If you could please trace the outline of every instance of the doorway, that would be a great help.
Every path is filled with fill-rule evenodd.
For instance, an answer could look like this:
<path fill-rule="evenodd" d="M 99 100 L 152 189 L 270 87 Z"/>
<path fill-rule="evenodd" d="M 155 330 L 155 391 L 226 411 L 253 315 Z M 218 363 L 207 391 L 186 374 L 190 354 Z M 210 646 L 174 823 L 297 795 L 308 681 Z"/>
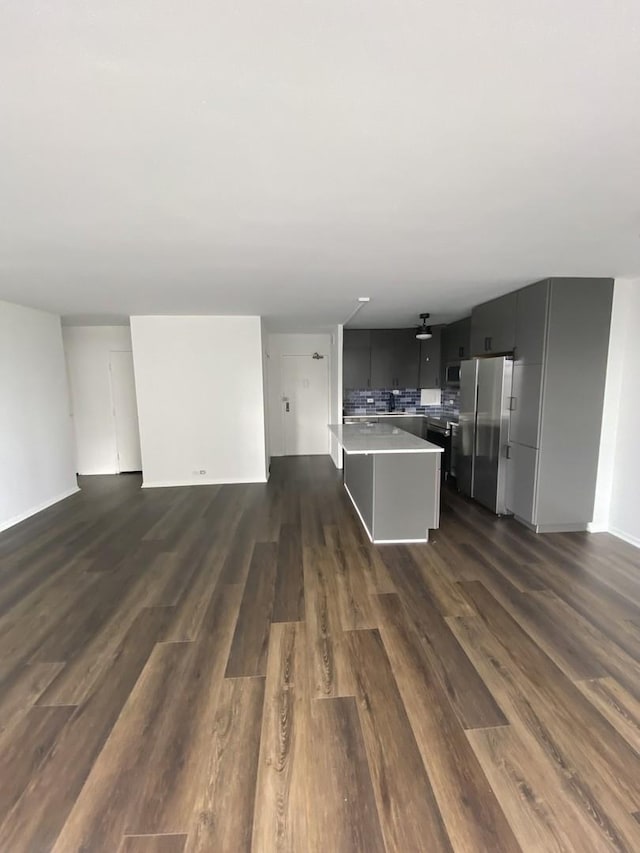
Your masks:
<path fill-rule="evenodd" d="M 136 394 L 132 351 L 111 351 L 109 355 L 110 380 L 117 455 L 117 472 L 121 473 L 141 470 L 142 466 Z"/>
<path fill-rule="evenodd" d="M 281 355 L 280 362 L 283 448 L 285 455 L 309 455 L 329 453 L 329 434 L 328 430 L 330 405 L 330 382 L 329 359 L 327 354 L 316 352 L 303 355 Z"/>

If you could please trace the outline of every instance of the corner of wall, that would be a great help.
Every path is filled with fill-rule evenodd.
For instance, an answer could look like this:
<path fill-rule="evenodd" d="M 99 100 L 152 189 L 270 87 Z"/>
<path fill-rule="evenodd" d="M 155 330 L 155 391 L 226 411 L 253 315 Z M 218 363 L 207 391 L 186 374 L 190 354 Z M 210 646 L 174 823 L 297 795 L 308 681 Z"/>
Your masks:
<path fill-rule="evenodd" d="M 624 416 L 624 409 L 628 395 L 623 386 L 625 365 L 629 357 L 628 349 L 630 341 L 632 324 L 637 320 L 633 315 L 632 296 L 635 288 L 640 288 L 640 280 L 615 279 L 604 400 L 593 519 L 587 530 L 591 532 L 608 532 L 634 544 L 640 544 L 635 534 L 621 529 L 613 516 L 616 487 L 622 476 L 622 466 L 627 464 L 620 447 L 620 429 Z"/>
<path fill-rule="evenodd" d="M 332 423 L 338 423 L 342 421 L 343 396 L 343 324 L 337 324 L 332 333 L 332 361 L 331 394 L 332 403 L 330 415 Z M 330 443 L 330 454 L 335 466 L 339 470 L 343 468 L 343 452 L 335 437 L 331 434 Z"/>
<path fill-rule="evenodd" d="M 159 485 L 196 484 L 190 475 L 195 470 L 204 470 L 208 482 L 264 482 L 266 470 L 264 403 L 259 397 L 264 394 L 262 329 L 260 316 L 184 315 L 131 316 L 134 369 L 141 443 L 143 474 L 146 486 Z M 206 482 L 198 475 L 197 483 Z M 218 405 L 223 398 L 226 406 Z"/>
<path fill-rule="evenodd" d="M 6 529 L 78 491 L 74 453 L 74 437 L 67 370 L 60 317 L 54 314 L 0 300 L 0 365 L 3 413 L 2 437 L 3 449 L 0 477 L 0 529 Z"/>
<path fill-rule="evenodd" d="M 265 481 L 268 481 L 270 474 L 270 463 L 271 459 L 270 446 L 269 411 L 269 372 L 268 367 L 270 355 L 269 352 L 268 335 L 264 318 L 260 317 L 260 338 L 262 369 L 263 426 L 264 434 L 265 474 Z"/>

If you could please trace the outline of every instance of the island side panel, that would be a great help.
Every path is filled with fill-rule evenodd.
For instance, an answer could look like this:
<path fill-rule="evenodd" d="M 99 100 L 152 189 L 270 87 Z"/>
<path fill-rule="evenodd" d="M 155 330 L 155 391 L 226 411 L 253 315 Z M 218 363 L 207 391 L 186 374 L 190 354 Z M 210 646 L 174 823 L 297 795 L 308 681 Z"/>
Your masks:
<path fill-rule="evenodd" d="M 344 483 L 348 490 L 361 515 L 368 532 L 372 537 L 373 529 L 373 497 L 374 455 L 350 454 L 344 453 Z"/>
<path fill-rule="evenodd" d="M 439 526 L 440 506 L 440 453 L 404 453 L 400 454 L 379 454 L 375 456 L 374 473 L 374 501 L 373 537 L 376 542 L 393 541 L 428 541 L 428 529 L 434 529 Z"/>

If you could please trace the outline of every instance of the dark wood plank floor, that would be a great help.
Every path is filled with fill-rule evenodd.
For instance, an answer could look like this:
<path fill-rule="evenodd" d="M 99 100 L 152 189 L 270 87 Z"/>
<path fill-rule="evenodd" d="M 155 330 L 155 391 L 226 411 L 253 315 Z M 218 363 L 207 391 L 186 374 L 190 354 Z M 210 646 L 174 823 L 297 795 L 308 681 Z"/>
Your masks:
<path fill-rule="evenodd" d="M 640 552 L 608 535 L 562 534 L 538 536 L 445 490 L 441 527 L 429 545 L 373 547 L 367 540 L 329 459 L 275 459 L 269 484 L 142 490 L 137 476 L 85 478 L 81 493 L 0 535 L 0 851 L 105 851 L 109 853 L 201 851 L 399 851 L 640 851 Z"/>

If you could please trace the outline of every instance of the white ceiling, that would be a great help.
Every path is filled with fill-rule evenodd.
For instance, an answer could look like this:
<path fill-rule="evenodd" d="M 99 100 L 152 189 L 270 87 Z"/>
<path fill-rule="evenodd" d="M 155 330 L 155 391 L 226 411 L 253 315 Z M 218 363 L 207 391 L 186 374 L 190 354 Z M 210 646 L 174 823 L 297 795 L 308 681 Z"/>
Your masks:
<path fill-rule="evenodd" d="M 215 0 L 56 0 L 4 0 L 0 18 L 0 297 L 70 315 L 158 313 L 259 313 L 284 324 L 343 321 L 363 294 L 373 298 L 356 320 L 361 325 L 412 324 L 420 311 L 431 311 L 435 321 L 459 316 L 481 300 L 550 274 L 635 276 L 640 274 L 640 3 L 636 0 L 461 0 L 436 4 L 419 0 Z"/>

